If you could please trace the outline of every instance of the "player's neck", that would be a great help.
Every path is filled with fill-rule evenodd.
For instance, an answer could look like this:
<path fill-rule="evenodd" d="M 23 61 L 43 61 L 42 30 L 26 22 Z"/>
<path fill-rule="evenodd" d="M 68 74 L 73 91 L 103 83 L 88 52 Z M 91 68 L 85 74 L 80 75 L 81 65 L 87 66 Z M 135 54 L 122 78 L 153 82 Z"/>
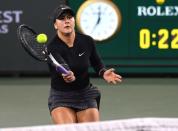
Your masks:
<path fill-rule="evenodd" d="M 73 47 L 74 42 L 75 38 L 75 32 L 71 32 L 73 33 L 67 34 L 58 33 L 59 38 L 63 41 L 64 41 L 65 44 L 69 47 Z"/>

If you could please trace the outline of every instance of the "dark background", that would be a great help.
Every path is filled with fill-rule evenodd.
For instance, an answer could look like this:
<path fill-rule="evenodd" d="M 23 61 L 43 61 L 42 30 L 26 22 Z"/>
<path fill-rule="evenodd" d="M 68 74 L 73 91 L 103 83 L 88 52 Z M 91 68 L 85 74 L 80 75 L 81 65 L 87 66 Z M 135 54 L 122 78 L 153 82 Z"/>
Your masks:
<path fill-rule="evenodd" d="M 107 67 L 112 67 L 116 68 L 116 71 L 127 76 L 133 76 L 141 75 L 146 76 L 153 75 L 151 76 L 159 75 L 172 76 L 176 76 L 178 72 L 178 60 L 177 62 L 178 54 L 178 50 L 169 48 L 167 49 L 159 49 L 158 46 L 152 46 L 148 49 L 141 49 L 139 45 L 139 30 L 143 28 L 148 28 L 151 33 L 156 33 L 161 29 L 166 28 L 170 31 L 174 29 L 178 28 L 178 17 L 160 17 L 156 16 L 152 17 L 137 17 L 137 6 L 159 6 L 154 0 L 147 1 L 139 0 L 135 1 L 131 0 L 117 1 L 119 0 L 113 0 L 120 10 L 122 15 L 122 25 L 120 30 L 115 36 L 108 40 L 104 42 L 97 42 L 97 48 L 100 53 L 103 60 Z M 15 76 L 26 75 L 48 75 L 48 70 L 47 65 L 41 62 L 35 60 L 28 55 L 22 48 L 17 38 L 16 30 L 19 25 L 24 23 L 30 26 L 40 33 L 47 33 L 49 40 L 50 40 L 54 34 L 53 25 L 50 19 L 50 15 L 55 7 L 56 7 L 61 3 L 66 3 L 70 5 L 76 13 L 80 5 L 86 1 L 81 0 L 77 0 L 77 2 L 70 0 L 66 1 L 56 0 L 51 1 L 53 2 L 38 0 L 23 1 L 19 0 L 14 1 L 8 0 L 1 0 L 0 5 L 0 60 L 1 58 L 0 67 L 0 75 L 11 75 Z M 161 5 L 162 9 L 166 6 L 174 6 L 178 5 L 178 1 L 172 0 L 168 0 L 165 4 Z M 13 12 L 14 11 L 19 11 L 23 12 L 20 16 L 18 23 Z M 7 17 L 6 18 L 3 13 L 7 11 L 11 11 L 12 12 L 8 16 L 12 21 L 8 21 Z M 8 33 L 3 33 L 2 27 L 5 26 L 8 28 Z M 154 39 L 151 38 L 152 41 L 159 41 L 158 37 Z M 168 43 L 172 42 L 171 41 L 171 37 L 169 34 L 169 38 Z"/>
<path fill-rule="evenodd" d="M 9 32 L 5 34 L 3 33 L 0 34 L 0 57 L 1 61 L 0 66 L 0 71 L 1 75 L 7 75 L 38 74 L 47 74 L 48 70 L 47 65 L 41 62 L 35 60 L 24 51 L 19 42 L 16 33 L 17 27 L 21 24 L 26 24 L 30 26 L 35 29 L 36 32 L 41 33 L 46 33 L 48 36 L 49 41 L 50 39 L 54 34 L 53 25 L 50 16 L 55 8 L 61 3 L 65 3 L 65 1 L 57 0 L 53 0 L 52 2 L 46 1 L 37 0 L 23 1 L 20 0 L 16 1 L 6 0 L 2 0 L 0 6 L 0 11 L 2 12 L 16 10 L 24 12 L 23 13 L 20 17 L 20 22 L 15 22 L 15 20 L 10 23 L 7 24 L 3 22 L 2 21 L 7 18 L 3 17 L 2 13 L 0 15 L 0 27 L 3 25 L 8 25 Z M 13 15 L 11 16 L 15 19 Z"/>

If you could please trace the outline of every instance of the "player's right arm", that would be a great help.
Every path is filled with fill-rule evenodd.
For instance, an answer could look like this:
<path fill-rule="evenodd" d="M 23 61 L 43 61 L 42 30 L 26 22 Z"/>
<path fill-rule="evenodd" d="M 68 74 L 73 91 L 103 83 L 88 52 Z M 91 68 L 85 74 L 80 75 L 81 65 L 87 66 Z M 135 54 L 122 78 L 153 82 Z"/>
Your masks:
<path fill-rule="evenodd" d="M 60 53 L 56 48 L 54 42 L 53 44 L 53 40 L 48 46 L 48 50 L 50 50 L 50 51 L 53 55 L 61 64 L 62 65 L 68 70 L 68 73 L 66 74 L 59 74 L 61 78 L 62 75 L 63 80 L 67 83 L 69 83 L 75 81 L 76 78 L 75 78 L 74 74 L 71 70 L 67 63 L 66 62 L 62 57 L 60 54 Z"/>

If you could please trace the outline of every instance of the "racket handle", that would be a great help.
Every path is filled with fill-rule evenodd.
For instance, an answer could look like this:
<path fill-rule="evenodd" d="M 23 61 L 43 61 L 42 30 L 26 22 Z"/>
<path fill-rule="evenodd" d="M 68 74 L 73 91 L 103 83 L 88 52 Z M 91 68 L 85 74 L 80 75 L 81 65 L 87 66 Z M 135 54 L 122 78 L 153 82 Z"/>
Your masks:
<path fill-rule="evenodd" d="M 63 74 L 68 74 L 69 73 L 67 69 L 57 62 L 54 57 L 53 57 L 51 53 L 48 55 L 50 59 L 51 60 L 53 65 L 56 67 L 56 71 Z"/>
<path fill-rule="evenodd" d="M 58 66 L 56 68 L 57 73 L 58 72 L 64 74 L 68 74 L 69 73 L 65 68 L 61 66 L 62 67 Z"/>

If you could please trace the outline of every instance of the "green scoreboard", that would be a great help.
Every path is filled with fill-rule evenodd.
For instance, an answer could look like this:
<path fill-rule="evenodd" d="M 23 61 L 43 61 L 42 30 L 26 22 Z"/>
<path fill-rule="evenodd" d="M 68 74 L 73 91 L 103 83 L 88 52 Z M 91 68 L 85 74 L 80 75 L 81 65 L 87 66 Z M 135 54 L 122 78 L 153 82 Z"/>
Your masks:
<path fill-rule="evenodd" d="M 97 48 L 106 66 L 116 68 L 118 72 L 125 73 L 140 73 L 163 74 L 173 74 L 178 73 L 178 0 L 77 0 L 77 2 L 72 0 L 67 0 L 68 4 L 73 8 L 76 13 L 76 29 L 79 31 L 92 36 L 96 40 Z"/>

